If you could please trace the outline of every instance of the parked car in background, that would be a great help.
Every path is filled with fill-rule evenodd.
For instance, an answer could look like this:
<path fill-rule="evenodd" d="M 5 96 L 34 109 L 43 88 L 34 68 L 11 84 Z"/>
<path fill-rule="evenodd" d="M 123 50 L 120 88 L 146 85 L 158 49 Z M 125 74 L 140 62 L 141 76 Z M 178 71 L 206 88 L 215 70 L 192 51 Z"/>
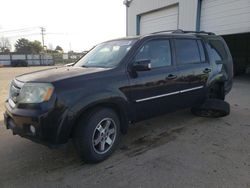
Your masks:
<path fill-rule="evenodd" d="M 75 64 L 71 66 L 58 67 L 18 76 L 11 82 L 9 97 L 5 104 L 6 110 L 4 116 L 6 127 L 22 137 L 50 146 L 57 146 L 68 142 L 72 137 L 79 155 L 87 162 L 99 162 L 110 156 L 115 150 L 119 142 L 121 134 L 127 132 L 129 124 L 185 108 L 192 108 L 192 112 L 198 115 L 218 117 L 229 114 L 229 108 L 223 100 L 232 87 L 233 77 L 233 65 L 232 58 L 226 44 L 222 38 L 212 33 L 202 32 L 190 32 L 179 30 L 171 32 L 159 32 L 144 36 L 130 37 L 108 41 L 100 44 L 94 48 Z"/>

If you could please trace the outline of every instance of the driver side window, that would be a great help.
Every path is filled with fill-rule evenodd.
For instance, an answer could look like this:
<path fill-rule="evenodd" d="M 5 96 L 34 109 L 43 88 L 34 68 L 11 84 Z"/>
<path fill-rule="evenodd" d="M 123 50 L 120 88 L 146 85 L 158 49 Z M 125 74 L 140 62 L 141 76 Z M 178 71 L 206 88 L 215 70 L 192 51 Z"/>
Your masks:
<path fill-rule="evenodd" d="M 165 39 L 163 40 L 153 40 L 146 43 L 141 47 L 135 58 L 135 62 L 138 62 L 142 60 L 150 60 L 151 64 L 151 67 L 154 68 L 170 66 L 172 65 L 172 64 L 170 41 Z"/>

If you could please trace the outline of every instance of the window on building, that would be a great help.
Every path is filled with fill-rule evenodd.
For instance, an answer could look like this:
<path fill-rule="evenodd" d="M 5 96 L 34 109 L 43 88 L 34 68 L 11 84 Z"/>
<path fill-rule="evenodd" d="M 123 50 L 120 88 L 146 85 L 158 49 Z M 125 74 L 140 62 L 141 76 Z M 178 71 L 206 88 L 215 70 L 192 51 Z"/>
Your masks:
<path fill-rule="evenodd" d="M 135 58 L 135 62 L 137 62 L 141 60 L 150 60 L 151 62 L 151 67 L 154 68 L 160 67 L 171 66 L 172 62 L 171 53 L 170 43 L 169 40 L 152 40 L 143 45 L 138 53 Z"/>
<path fill-rule="evenodd" d="M 202 62 L 201 58 L 202 54 L 202 49 L 200 53 L 198 45 L 197 40 L 189 39 L 175 39 L 175 43 L 176 51 L 177 62 L 180 64 L 186 64 L 197 63 Z M 205 55 L 203 54 L 203 56 L 202 58 L 204 59 Z M 204 49 L 203 48 L 203 52 L 204 53 Z M 201 57 L 200 55 L 201 52 Z"/>

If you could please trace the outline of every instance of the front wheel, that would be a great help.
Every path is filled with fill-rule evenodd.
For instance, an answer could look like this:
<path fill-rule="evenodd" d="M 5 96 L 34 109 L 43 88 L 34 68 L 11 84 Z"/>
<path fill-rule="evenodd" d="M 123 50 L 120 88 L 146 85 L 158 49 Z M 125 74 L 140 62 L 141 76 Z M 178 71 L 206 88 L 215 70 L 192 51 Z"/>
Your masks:
<path fill-rule="evenodd" d="M 77 151 L 84 161 L 88 163 L 96 163 L 104 160 L 110 156 L 114 151 L 119 143 L 120 135 L 120 122 L 118 117 L 116 113 L 112 109 L 106 108 L 99 108 L 90 112 L 83 117 L 79 122 L 75 130 L 74 135 L 74 141 Z"/>

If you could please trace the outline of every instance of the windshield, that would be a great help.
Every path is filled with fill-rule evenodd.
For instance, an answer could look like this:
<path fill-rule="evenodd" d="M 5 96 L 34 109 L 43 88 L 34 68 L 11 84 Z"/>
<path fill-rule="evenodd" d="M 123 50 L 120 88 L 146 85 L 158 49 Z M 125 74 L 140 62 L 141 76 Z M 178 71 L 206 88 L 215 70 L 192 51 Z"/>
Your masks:
<path fill-rule="evenodd" d="M 95 47 L 81 59 L 73 66 L 82 67 L 94 67 L 111 68 L 117 66 L 127 53 L 135 42 L 135 40 L 116 40 L 118 41 L 113 41 L 107 42 L 100 44 Z"/>

